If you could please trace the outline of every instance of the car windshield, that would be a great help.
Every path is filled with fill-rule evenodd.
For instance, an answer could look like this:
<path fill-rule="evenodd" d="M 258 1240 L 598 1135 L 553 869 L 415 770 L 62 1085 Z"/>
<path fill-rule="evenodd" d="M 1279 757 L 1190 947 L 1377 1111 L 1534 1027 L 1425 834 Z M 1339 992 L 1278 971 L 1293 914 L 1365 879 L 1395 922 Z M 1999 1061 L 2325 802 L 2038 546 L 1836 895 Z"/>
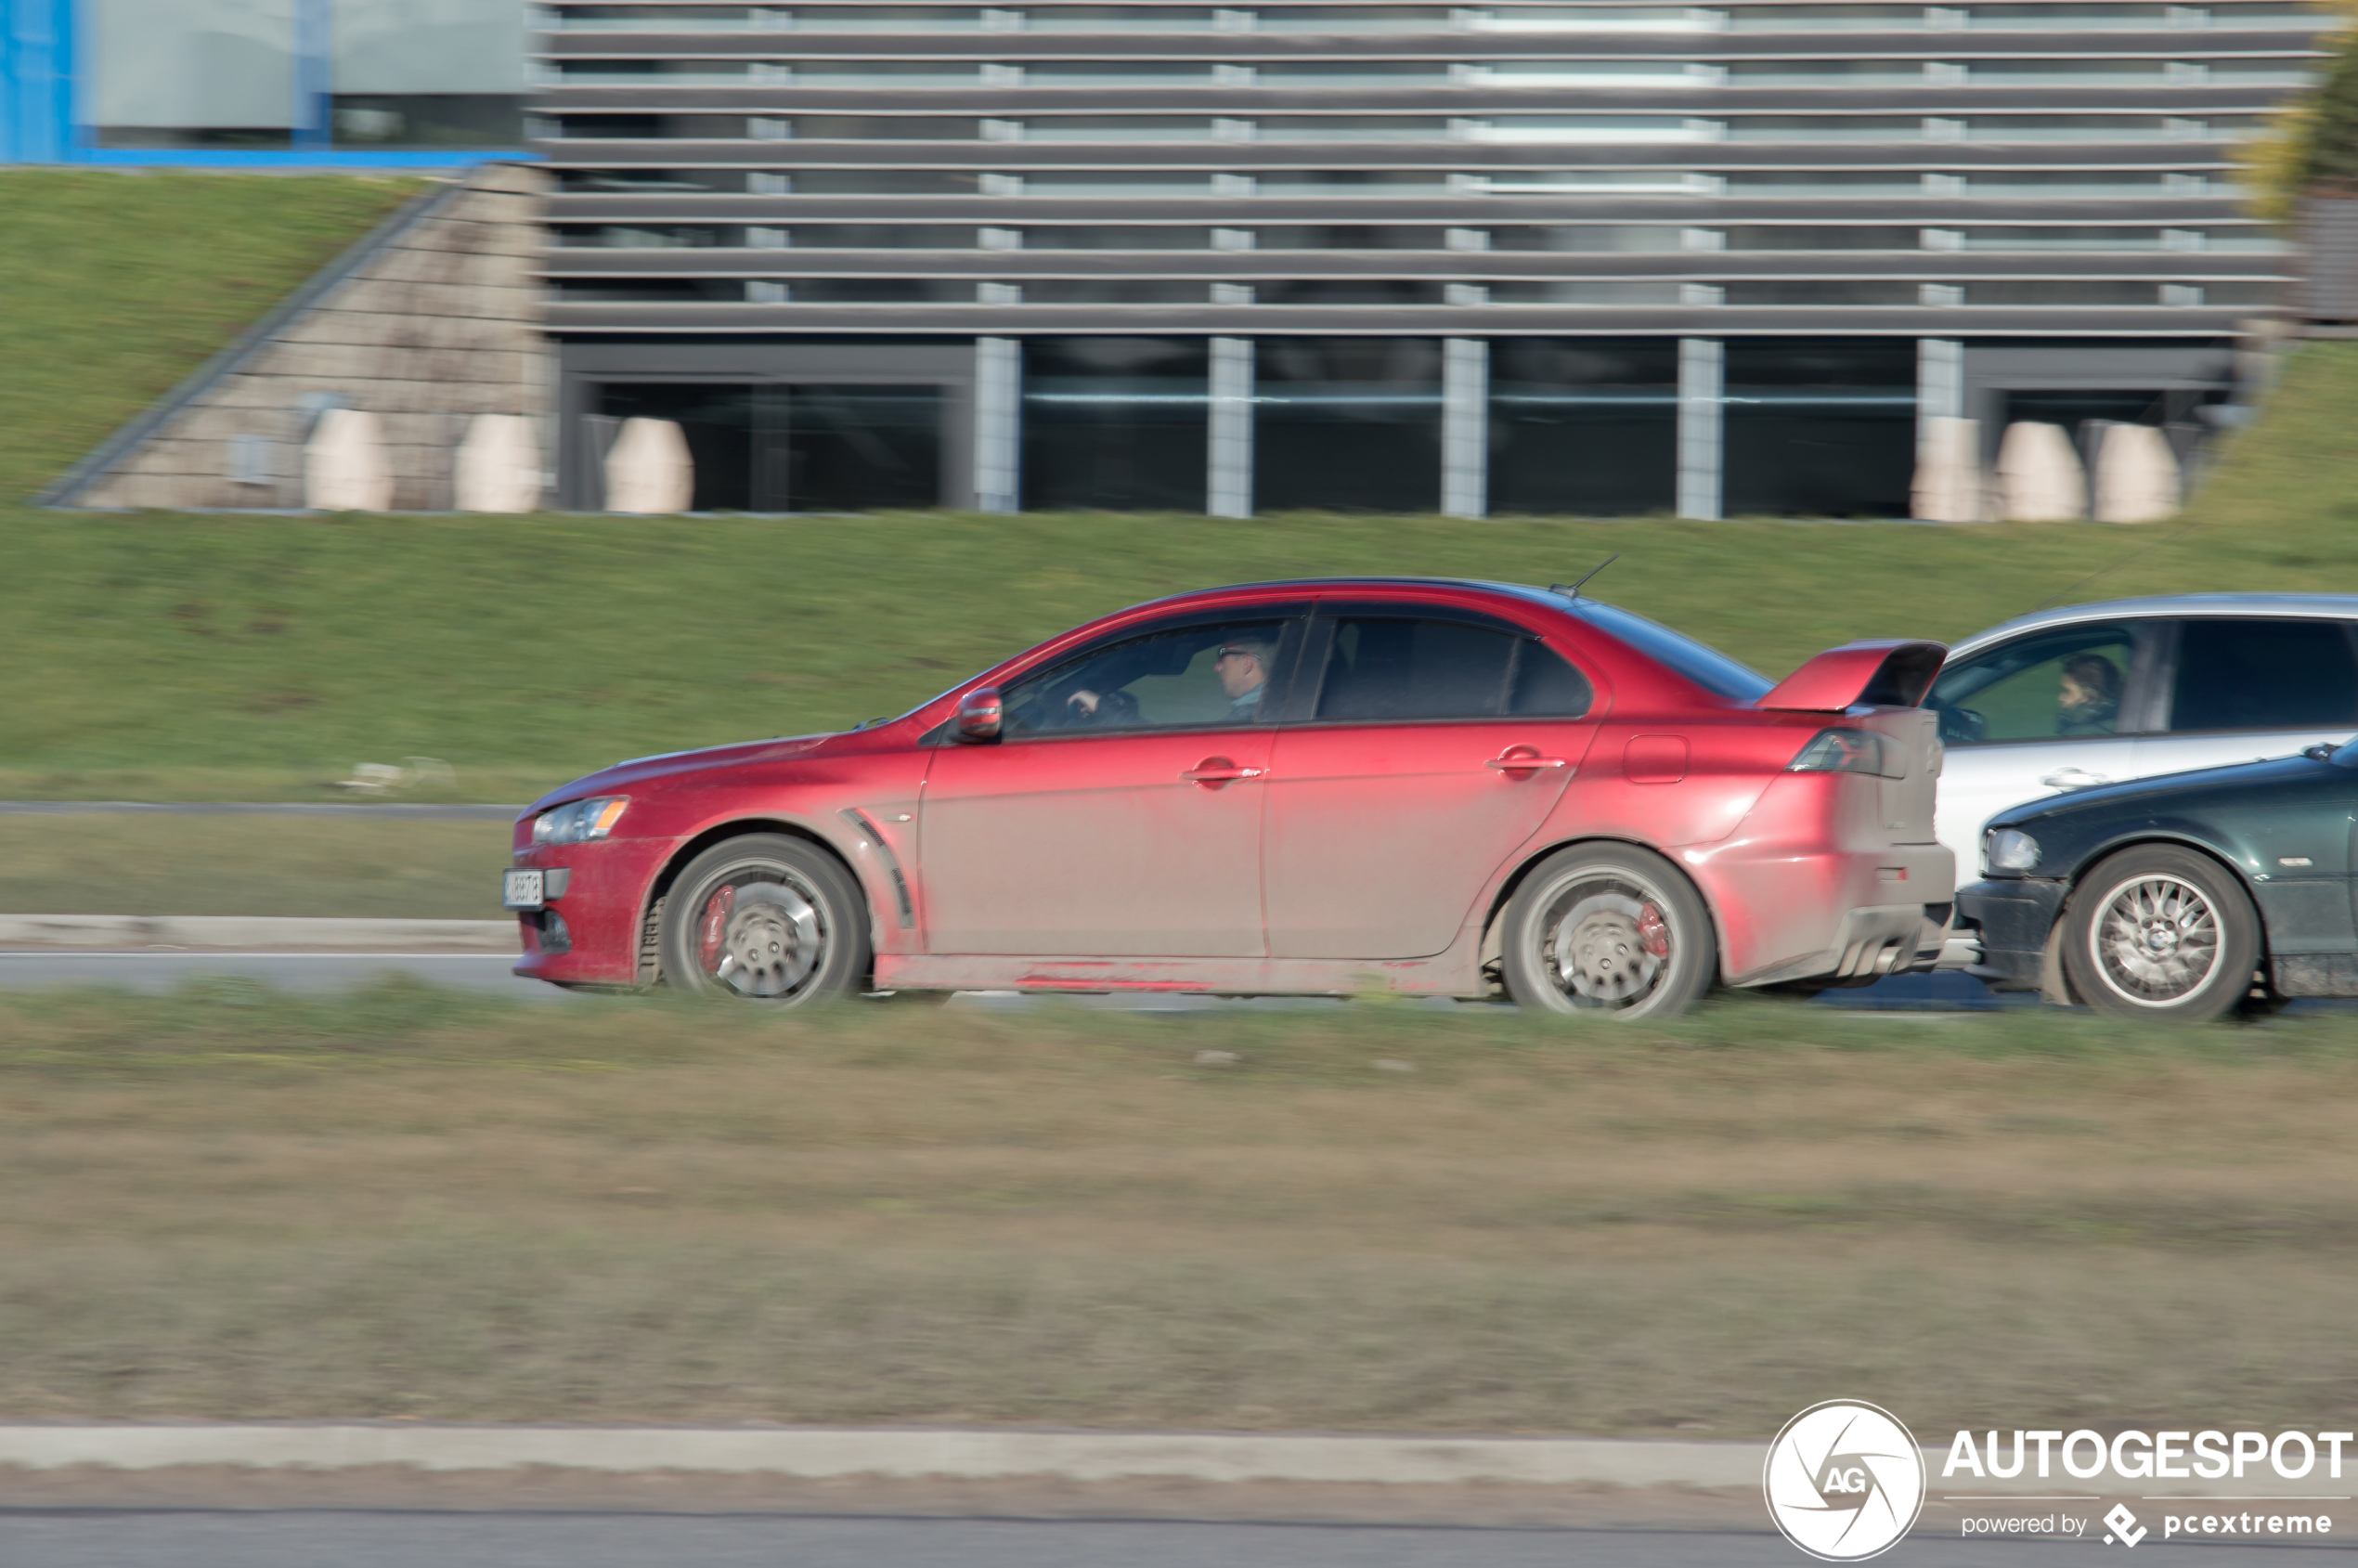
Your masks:
<path fill-rule="evenodd" d="M 1629 611 L 1592 599 L 1573 600 L 1571 609 L 1588 622 L 1707 691 L 1735 702 L 1753 702 L 1771 690 L 1774 683 L 1753 669 L 1706 645 Z"/>

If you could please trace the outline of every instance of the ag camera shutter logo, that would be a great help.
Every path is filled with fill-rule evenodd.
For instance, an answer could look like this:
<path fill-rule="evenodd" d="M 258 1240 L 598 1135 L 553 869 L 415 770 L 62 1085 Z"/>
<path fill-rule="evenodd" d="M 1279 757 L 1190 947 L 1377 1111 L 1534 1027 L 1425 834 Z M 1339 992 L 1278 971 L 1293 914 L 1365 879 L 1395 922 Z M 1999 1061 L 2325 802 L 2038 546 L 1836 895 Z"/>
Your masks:
<path fill-rule="evenodd" d="M 1925 1500 L 1927 1478 L 1920 1448 L 1904 1425 L 1884 1409 L 1860 1402 L 1835 1400 L 1815 1405 L 1791 1419 L 1771 1443 L 1764 1469 L 1764 1493 L 1770 1515 L 1785 1536 L 1807 1555 L 1827 1562 L 1859 1562 L 1879 1555 L 1901 1539 L 1914 1523 Z"/>

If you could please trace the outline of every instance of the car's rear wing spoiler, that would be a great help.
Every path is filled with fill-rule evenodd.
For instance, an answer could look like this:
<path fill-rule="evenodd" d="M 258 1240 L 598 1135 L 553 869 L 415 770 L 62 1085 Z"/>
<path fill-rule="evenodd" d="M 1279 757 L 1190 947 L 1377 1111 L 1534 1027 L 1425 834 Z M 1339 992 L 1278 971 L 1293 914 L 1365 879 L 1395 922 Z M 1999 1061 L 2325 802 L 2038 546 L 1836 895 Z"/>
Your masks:
<path fill-rule="evenodd" d="M 1755 703 L 1761 709 L 1839 712 L 1855 706 L 1916 706 L 1924 701 L 1949 651 L 1944 644 L 1929 641 L 1872 640 L 1852 642 L 1818 654 Z"/>

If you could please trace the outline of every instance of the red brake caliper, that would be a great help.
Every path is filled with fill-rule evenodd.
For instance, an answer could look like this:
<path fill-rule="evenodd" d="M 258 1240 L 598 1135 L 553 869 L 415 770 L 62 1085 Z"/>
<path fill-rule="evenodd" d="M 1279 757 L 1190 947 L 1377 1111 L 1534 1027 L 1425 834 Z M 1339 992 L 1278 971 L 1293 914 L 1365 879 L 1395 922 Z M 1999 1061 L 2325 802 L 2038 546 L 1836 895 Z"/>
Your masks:
<path fill-rule="evenodd" d="M 1643 948 L 1651 955 L 1657 958 L 1666 957 L 1670 950 L 1669 929 L 1658 908 L 1650 901 L 1641 906 L 1638 927 Z"/>
<path fill-rule="evenodd" d="M 729 917 L 733 906 L 734 887 L 724 887 L 711 897 L 704 911 L 700 957 L 702 965 L 707 973 L 717 973 Z"/>

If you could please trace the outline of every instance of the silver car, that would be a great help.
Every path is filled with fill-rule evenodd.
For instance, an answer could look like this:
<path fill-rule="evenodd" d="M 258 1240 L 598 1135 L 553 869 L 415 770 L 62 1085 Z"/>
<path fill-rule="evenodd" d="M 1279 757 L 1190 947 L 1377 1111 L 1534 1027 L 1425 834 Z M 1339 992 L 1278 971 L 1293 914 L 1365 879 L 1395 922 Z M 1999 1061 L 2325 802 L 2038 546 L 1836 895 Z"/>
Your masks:
<path fill-rule="evenodd" d="M 1930 696 L 1947 751 L 1936 812 L 1936 836 L 1955 854 L 1961 886 L 1979 878 L 1983 828 L 1991 816 L 2015 804 L 2105 783 L 2296 754 L 2313 744 L 2341 744 L 2358 733 L 2358 596 L 2248 593 L 2150 597 L 2035 612 L 1956 643 Z"/>

